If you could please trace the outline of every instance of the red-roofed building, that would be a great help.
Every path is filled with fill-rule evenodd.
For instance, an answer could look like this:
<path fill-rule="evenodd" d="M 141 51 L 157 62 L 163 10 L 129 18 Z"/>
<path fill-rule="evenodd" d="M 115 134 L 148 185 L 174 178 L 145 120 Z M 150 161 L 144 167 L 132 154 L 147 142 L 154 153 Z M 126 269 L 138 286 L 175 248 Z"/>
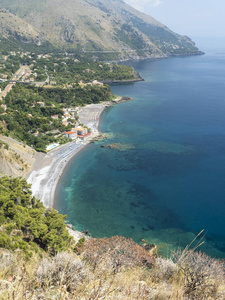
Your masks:
<path fill-rule="evenodd" d="M 71 115 L 67 113 L 64 113 L 64 116 L 66 119 L 71 118 Z"/>
<path fill-rule="evenodd" d="M 7 106 L 6 105 L 2 104 L 1 106 L 6 112 Z"/>
<path fill-rule="evenodd" d="M 81 127 L 77 127 L 79 128 L 74 128 L 74 131 L 76 131 L 78 135 L 84 136 L 85 135 L 88 133 L 87 128 Z"/>
<path fill-rule="evenodd" d="M 58 120 L 58 115 L 52 115 L 51 118 Z"/>
<path fill-rule="evenodd" d="M 84 135 L 77 135 L 77 137 L 83 140 L 87 139 L 91 134 L 90 132 Z"/>
<path fill-rule="evenodd" d="M 77 137 L 77 132 L 73 131 L 67 131 L 69 132 L 65 132 L 64 136 L 69 138 L 70 139 L 76 139 Z"/>

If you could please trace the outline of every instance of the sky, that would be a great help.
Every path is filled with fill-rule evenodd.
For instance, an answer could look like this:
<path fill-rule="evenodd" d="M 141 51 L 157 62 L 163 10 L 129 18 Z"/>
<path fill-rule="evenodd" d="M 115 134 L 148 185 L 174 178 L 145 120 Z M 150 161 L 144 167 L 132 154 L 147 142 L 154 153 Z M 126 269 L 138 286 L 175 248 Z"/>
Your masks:
<path fill-rule="evenodd" d="M 221 36 L 225 37 L 225 0 L 124 0 L 124 2 L 145 13 L 150 15 L 177 33 L 184 35 L 187 35 L 191 37 L 206 37 Z"/>

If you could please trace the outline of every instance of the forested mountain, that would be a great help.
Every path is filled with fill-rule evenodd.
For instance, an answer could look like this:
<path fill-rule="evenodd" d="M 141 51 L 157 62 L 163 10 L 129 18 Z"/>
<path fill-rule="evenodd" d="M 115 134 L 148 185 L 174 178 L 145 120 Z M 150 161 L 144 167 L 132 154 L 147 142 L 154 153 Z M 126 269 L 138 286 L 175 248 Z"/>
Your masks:
<path fill-rule="evenodd" d="M 151 17 L 138 11 L 126 4 L 121 0 L 106 0 L 102 1 L 92 0 L 41 0 L 37 1 L 33 0 L 0 0 L 0 33 L 2 33 L 3 37 L 12 38 L 24 43 L 32 43 L 38 45 L 42 45 L 47 42 L 54 46 L 57 49 L 69 51 L 91 52 L 91 54 L 97 56 L 104 51 L 109 54 L 114 58 L 162 57 L 170 55 L 193 54 L 198 54 L 199 52 L 192 41 L 188 37 L 179 35 L 173 32 L 168 28 Z"/>

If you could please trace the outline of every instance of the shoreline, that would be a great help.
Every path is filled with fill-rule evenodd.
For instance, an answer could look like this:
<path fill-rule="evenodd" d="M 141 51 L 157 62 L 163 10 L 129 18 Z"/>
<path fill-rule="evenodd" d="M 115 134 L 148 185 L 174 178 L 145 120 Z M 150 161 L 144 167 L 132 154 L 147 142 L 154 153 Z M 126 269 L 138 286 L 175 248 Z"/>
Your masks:
<path fill-rule="evenodd" d="M 134 83 L 142 81 L 145 81 L 145 79 L 141 77 L 140 73 L 134 70 L 134 74 L 135 78 L 126 80 L 109 80 L 101 81 L 105 84 L 115 84 L 120 83 L 118 84 Z"/>
<path fill-rule="evenodd" d="M 73 141 L 66 144 L 60 146 L 50 151 L 46 154 L 37 152 L 35 155 L 35 162 L 32 169 L 26 177 L 28 183 L 33 185 L 31 188 L 33 196 L 41 200 L 46 207 L 54 207 L 54 202 L 57 189 L 61 176 L 71 159 L 73 158 L 83 149 L 90 143 L 95 141 L 102 137 L 102 135 L 99 129 L 100 118 L 105 109 L 114 105 L 122 102 L 132 100 L 131 98 L 125 97 L 119 97 L 109 102 L 102 102 L 102 103 L 86 105 L 85 107 L 78 107 L 78 114 L 80 122 L 90 128 L 92 132 L 91 136 L 85 141 Z"/>

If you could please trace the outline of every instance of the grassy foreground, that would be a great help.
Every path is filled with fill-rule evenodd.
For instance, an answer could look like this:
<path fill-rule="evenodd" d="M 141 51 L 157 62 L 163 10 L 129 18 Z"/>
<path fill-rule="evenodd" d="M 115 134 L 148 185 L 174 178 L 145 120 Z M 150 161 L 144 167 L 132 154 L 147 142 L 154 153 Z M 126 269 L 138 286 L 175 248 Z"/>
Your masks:
<path fill-rule="evenodd" d="M 131 254 L 132 250 L 123 256 L 120 246 L 112 251 L 112 248 L 101 253 L 96 245 L 93 248 L 93 244 L 97 241 L 92 240 L 91 244 L 86 243 L 81 253 L 77 254 L 73 252 L 62 252 L 52 257 L 47 255 L 41 258 L 35 254 L 31 260 L 27 261 L 21 252 L 14 252 L 3 250 L 1 252 L 0 265 L 0 299 L 59 299 L 63 300 L 70 299 L 225 299 L 224 273 L 223 264 L 200 253 L 186 252 L 186 255 L 182 252 L 178 253 L 179 259 L 175 262 L 171 259 L 155 258 L 151 267 L 143 264 L 138 264 L 141 254 L 137 251 L 133 257 Z M 107 243 L 112 243 L 114 239 L 108 239 Z"/>

